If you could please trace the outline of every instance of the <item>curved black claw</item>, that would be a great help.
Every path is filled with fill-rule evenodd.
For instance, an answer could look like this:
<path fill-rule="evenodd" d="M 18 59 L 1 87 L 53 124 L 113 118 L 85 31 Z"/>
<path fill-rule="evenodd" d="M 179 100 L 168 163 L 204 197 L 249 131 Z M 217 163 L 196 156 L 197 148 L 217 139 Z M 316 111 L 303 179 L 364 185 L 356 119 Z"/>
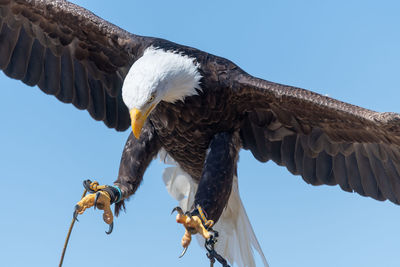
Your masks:
<path fill-rule="evenodd" d="M 79 205 L 75 205 L 74 211 L 73 214 L 73 219 L 77 221 L 78 222 L 79 222 L 78 218 L 77 220 L 78 212 L 79 207 L 80 209 Z"/>
<path fill-rule="evenodd" d="M 192 218 L 192 213 L 188 211 L 183 214 L 190 218 Z"/>
<path fill-rule="evenodd" d="M 173 209 L 171 213 L 172 215 L 176 210 L 180 215 L 184 214 L 183 210 L 178 206 L 174 208 Z"/>
<path fill-rule="evenodd" d="M 188 246 L 184 248 L 180 256 L 178 257 L 181 258 L 185 255 L 185 254 L 188 248 Z"/>
<path fill-rule="evenodd" d="M 92 181 L 88 179 L 89 180 L 84 180 L 83 183 L 84 188 L 89 192 L 91 193 L 95 193 L 94 192 L 90 187 L 90 186 L 92 182 Z"/>
<path fill-rule="evenodd" d="M 109 230 L 104 232 L 108 235 L 111 234 L 113 230 L 114 222 L 113 222 L 109 225 Z"/>
<path fill-rule="evenodd" d="M 96 209 L 97 205 L 98 198 L 100 197 L 100 192 L 98 191 L 95 196 L 94 203 L 94 209 Z"/>

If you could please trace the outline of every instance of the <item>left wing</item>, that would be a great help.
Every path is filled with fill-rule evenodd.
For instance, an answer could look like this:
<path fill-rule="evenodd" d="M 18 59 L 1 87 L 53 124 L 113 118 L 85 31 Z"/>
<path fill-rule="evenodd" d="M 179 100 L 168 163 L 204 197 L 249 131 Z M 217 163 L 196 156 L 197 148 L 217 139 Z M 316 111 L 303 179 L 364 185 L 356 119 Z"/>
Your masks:
<path fill-rule="evenodd" d="M 244 113 L 245 119 L 240 131 L 244 149 L 250 150 L 257 159 L 263 162 L 271 159 L 279 165 L 285 166 L 291 173 L 301 175 L 306 182 L 315 185 L 325 184 L 330 185 L 339 184 L 344 191 L 354 192 L 380 200 L 388 200 L 400 205 L 400 115 L 393 113 L 379 113 L 342 102 L 307 90 L 279 84 L 255 78 L 238 70 L 232 87 L 238 97 L 247 100 L 237 103 L 240 111 Z"/>
<path fill-rule="evenodd" d="M 124 78 L 133 62 L 140 56 L 145 48 L 150 45 L 150 38 L 133 35 L 98 17 L 85 9 L 66 1 L 56 0 L 1 0 L 0 5 L 0 68 L 8 76 L 22 81 L 26 84 L 32 86 L 37 85 L 44 93 L 56 96 L 59 100 L 65 103 L 71 103 L 79 109 L 86 109 L 94 119 L 103 121 L 108 127 L 118 130 L 126 130 L 130 124 L 129 113 L 122 100 L 121 89 Z"/>

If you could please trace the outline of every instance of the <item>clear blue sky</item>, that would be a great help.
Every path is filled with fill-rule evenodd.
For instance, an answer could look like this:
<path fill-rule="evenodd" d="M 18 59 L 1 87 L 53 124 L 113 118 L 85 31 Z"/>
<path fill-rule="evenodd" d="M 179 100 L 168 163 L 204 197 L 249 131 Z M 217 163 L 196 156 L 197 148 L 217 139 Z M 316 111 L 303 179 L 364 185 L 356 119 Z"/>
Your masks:
<path fill-rule="evenodd" d="M 123 28 L 136 34 L 160 37 L 228 58 L 251 74 L 265 79 L 309 89 L 351 103 L 379 111 L 399 112 L 400 80 L 400 1 L 382 1 L 284 1 L 102 1 L 74 1 Z M 0 175 L 1 179 L 0 254 L 1 266 L 57 266 L 74 206 L 82 193 L 81 180 L 89 178 L 110 184 L 116 179 L 122 149 L 129 132 L 118 133 L 91 119 L 88 113 L 76 109 L 19 82 L 6 78 L 1 72 L 0 79 L 2 98 L 0 108 Z M 340 266 L 399 266 L 400 208 L 388 202 L 381 202 L 341 191 L 339 187 L 313 187 L 273 163 L 262 164 L 253 159 L 249 152 L 241 152 L 239 167 L 239 182 L 242 198 L 267 259 L 272 267 L 295 266 L 319 267 Z M 155 160 L 146 173 L 142 186 L 127 205 L 127 213 L 116 219 L 114 233 L 108 236 L 103 233 L 106 228 L 99 212 L 88 211 L 75 226 L 63 266 L 189 266 L 209 266 L 204 253 L 195 242 L 183 259 L 178 259 L 182 229 L 169 214 L 176 204 L 165 190 L 161 177 L 163 165 Z"/>

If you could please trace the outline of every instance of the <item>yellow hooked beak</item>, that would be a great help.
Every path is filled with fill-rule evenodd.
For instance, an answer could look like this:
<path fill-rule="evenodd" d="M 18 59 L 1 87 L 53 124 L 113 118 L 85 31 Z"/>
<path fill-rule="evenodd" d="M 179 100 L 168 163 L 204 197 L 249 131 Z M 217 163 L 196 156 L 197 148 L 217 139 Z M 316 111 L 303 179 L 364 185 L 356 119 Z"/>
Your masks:
<path fill-rule="evenodd" d="M 135 108 L 134 108 L 130 110 L 131 122 L 132 129 L 133 133 L 137 140 L 138 139 L 139 139 L 142 128 L 148 116 L 155 106 L 155 104 L 152 104 L 143 114 L 142 111 Z"/>

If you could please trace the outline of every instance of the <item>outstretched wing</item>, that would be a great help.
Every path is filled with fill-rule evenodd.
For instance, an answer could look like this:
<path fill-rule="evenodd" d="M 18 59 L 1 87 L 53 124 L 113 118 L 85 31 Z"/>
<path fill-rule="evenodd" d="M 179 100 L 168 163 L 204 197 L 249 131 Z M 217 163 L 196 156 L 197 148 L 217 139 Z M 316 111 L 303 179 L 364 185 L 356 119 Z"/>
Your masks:
<path fill-rule="evenodd" d="M 37 85 L 43 92 L 56 96 L 61 102 L 70 103 L 80 109 L 86 109 L 94 119 L 103 121 L 107 126 L 119 130 L 124 130 L 128 128 L 130 123 L 129 113 L 122 100 L 121 89 L 124 78 L 133 62 L 138 58 L 149 44 L 149 38 L 142 37 L 131 34 L 100 18 L 83 8 L 65 1 L 55 0 L 42 1 L 2 0 L 0 4 L 0 69 L 10 77 L 21 80 L 28 85 L 32 86 Z"/>
<path fill-rule="evenodd" d="M 257 159 L 263 162 L 271 159 L 279 165 L 285 166 L 291 173 L 301 175 L 306 182 L 313 185 L 339 185 L 345 191 L 354 192 L 380 200 L 388 200 L 400 205 L 400 115 L 393 113 L 379 113 L 365 109 L 305 90 L 266 81 L 255 78 L 243 73 L 237 73 L 235 80 L 235 91 L 239 97 L 246 100 L 238 103 L 239 109 L 245 112 L 245 121 L 241 128 L 241 135 L 244 148 L 250 150 Z"/>

